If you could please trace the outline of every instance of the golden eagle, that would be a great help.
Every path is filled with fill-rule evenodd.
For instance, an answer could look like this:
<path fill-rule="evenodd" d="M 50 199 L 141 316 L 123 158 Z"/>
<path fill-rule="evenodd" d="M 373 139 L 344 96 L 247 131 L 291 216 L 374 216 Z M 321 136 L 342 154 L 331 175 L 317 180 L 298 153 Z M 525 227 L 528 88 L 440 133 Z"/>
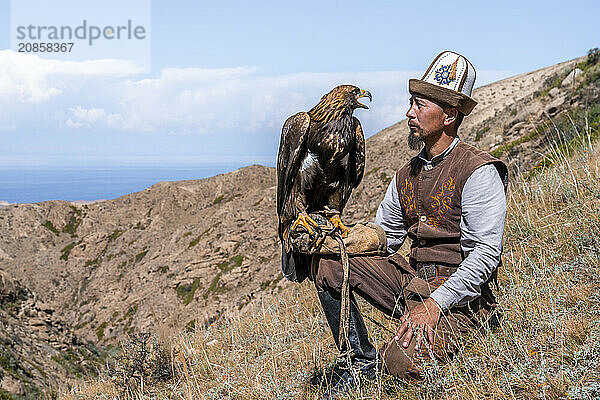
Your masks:
<path fill-rule="evenodd" d="M 356 108 L 369 108 L 357 100 L 364 97 L 373 98 L 369 92 L 352 85 L 339 85 L 323 96 L 317 105 L 308 112 L 300 112 L 288 118 L 283 127 L 279 147 L 277 162 L 277 212 L 279 217 L 278 232 L 282 245 L 282 272 L 288 279 L 301 282 L 307 276 L 312 256 L 294 251 L 290 243 L 290 233 L 300 225 L 310 233 L 319 229 L 317 223 L 307 214 L 328 210 L 330 222 L 346 236 L 349 229 L 343 225 L 339 217 L 353 189 L 359 185 L 363 177 L 365 161 L 365 141 L 360 121 L 352 115 Z"/>

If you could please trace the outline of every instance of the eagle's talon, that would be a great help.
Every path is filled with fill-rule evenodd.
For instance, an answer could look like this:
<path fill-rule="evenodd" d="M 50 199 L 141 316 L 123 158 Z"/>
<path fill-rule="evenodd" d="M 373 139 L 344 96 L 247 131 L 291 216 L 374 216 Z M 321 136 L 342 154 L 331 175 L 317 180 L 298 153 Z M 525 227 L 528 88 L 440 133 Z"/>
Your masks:
<path fill-rule="evenodd" d="M 340 218 L 339 214 L 335 214 L 328 219 L 341 234 L 343 238 L 347 238 L 349 234 L 350 230 L 350 229 L 343 224 Z"/>
<path fill-rule="evenodd" d="M 304 227 L 308 233 L 311 238 L 317 236 L 320 230 L 319 224 L 304 212 L 301 212 L 290 228 L 290 231 L 294 231 L 300 226 Z"/>

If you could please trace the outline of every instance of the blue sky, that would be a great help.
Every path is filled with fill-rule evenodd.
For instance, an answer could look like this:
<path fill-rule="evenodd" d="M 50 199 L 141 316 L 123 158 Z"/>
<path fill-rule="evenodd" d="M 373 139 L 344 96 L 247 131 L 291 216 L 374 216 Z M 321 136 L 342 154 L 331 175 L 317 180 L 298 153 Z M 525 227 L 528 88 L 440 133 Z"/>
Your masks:
<path fill-rule="evenodd" d="M 160 164 L 260 163 L 273 165 L 282 123 L 288 115 L 312 107 L 324 93 L 339 83 L 353 83 L 374 93 L 370 111 L 356 111 L 368 136 L 403 118 L 407 103 L 406 82 L 409 77 L 418 77 L 441 50 L 451 49 L 465 54 L 478 70 L 478 85 L 584 55 L 589 48 L 600 46 L 600 31 L 597 27 L 600 3 L 592 1 L 418 2 L 383 1 L 303 2 L 262 1 L 150 1 L 150 72 L 144 72 L 124 60 L 56 61 L 10 51 L 10 1 L 0 0 L 0 156 L 0 166 Z M 41 8 L 50 6 L 68 15 L 71 9 L 63 1 L 39 2 Z M 91 9 L 100 2 L 88 2 Z M 123 8 L 124 19 L 131 12 Z"/>

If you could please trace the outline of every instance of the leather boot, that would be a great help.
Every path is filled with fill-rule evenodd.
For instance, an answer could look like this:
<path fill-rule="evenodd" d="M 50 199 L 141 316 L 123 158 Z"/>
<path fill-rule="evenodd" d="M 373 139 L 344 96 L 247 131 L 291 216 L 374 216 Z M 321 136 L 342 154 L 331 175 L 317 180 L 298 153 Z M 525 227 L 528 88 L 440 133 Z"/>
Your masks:
<path fill-rule="evenodd" d="M 338 395 L 346 392 L 357 387 L 361 378 L 367 378 L 371 379 L 376 377 L 380 363 L 376 349 L 369 340 L 367 329 L 355 299 L 351 293 L 350 302 L 350 315 L 348 341 L 351 349 L 346 349 L 346 343 L 339 344 L 339 332 L 341 299 L 339 293 L 329 291 L 325 291 L 317 293 L 338 349 L 341 353 L 349 350 L 350 358 L 350 364 L 341 376 L 323 396 L 322 399 L 334 399 Z"/>

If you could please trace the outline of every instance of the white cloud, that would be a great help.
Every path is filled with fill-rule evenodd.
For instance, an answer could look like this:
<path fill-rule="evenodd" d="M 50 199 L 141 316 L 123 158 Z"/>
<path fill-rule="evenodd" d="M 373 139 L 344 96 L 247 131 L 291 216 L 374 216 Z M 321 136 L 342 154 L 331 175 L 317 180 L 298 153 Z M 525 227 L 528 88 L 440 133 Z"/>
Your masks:
<path fill-rule="evenodd" d="M 171 68 L 162 70 L 158 77 L 139 79 L 139 69 L 129 62 L 114 60 L 71 62 L 42 59 L 34 55 L 21 54 L 6 50 L 0 52 L 0 105 L 4 109 L 0 116 L 0 129 L 23 130 L 34 128 L 100 131 L 107 129 L 132 133 L 151 132 L 178 134 L 240 134 L 278 130 L 287 116 L 301 110 L 307 110 L 315 104 L 323 94 L 338 84 L 351 83 L 370 91 L 374 96 L 370 111 L 357 111 L 367 134 L 371 134 L 403 118 L 408 103 L 407 78 L 421 75 L 419 71 L 350 72 L 328 73 L 298 73 L 283 75 L 266 75 L 251 67 L 225 68 L 221 69 Z M 507 76 L 506 72 L 488 71 L 485 76 L 492 80 Z"/>
<path fill-rule="evenodd" d="M 122 120 L 121 114 L 107 114 L 105 110 L 100 108 L 85 109 L 80 106 L 70 109 L 74 119 L 70 118 L 65 122 L 67 127 L 76 129 L 85 127 L 86 128 L 91 128 L 98 124 L 105 124 L 110 127 L 117 129 Z"/>
<path fill-rule="evenodd" d="M 319 101 L 321 96 L 338 84 L 351 83 L 371 91 L 374 97 L 370 112 L 360 112 L 361 121 L 379 129 L 402 118 L 408 99 L 406 88 L 407 79 L 418 73 L 403 71 L 347 73 L 300 73 L 276 76 L 265 76 L 251 67 L 219 70 L 187 69 L 165 69 L 158 78 L 124 82 L 118 86 L 120 105 L 117 111 L 123 118 L 122 129 L 132 131 L 156 131 L 177 134 L 216 134 L 226 132 L 260 132 L 261 130 L 279 128 L 287 116 L 302 110 L 307 110 Z"/>
<path fill-rule="evenodd" d="M 67 90 L 74 89 L 74 85 L 82 81 L 100 78 L 121 78 L 138 73 L 142 71 L 129 61 L 115 60 L 93 60 L 81 62 L 74 62 L 43 59 L 35 55 L 18 53 L 11 50 L 1 50 L 0 55 L 0 101 L 10 101 L 20 103 L 41 103 L 62 94 Z"/>

